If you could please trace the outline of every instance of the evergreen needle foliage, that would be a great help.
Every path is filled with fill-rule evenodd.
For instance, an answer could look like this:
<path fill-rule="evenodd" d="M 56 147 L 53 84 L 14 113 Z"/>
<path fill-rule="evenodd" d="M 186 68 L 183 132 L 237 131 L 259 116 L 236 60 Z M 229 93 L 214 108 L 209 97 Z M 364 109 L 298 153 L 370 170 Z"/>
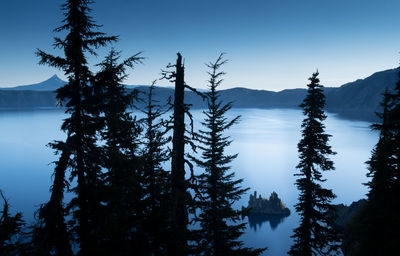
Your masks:
<path fill-rule="evenodd" d="M 21 231 L 24 224 L 21 213 L 16 213 L 13 217 L 10 213 L 9 204 L 2 191 L 0 189 L 0 195 L 3 202 L 3 207 L 0 213 L 0 255 L 5 256 L 19 255 L 20 244 L 19 244 L 16 236 L 19 235 Z"/>
<path fill-rule="evenodd" d="M 55 141 L 49 144 L 59 156 L 55 164 L 50 200 L 39 208 L 37 223 L 26 233 L 21 213 L 11 214 L 9 204 L 0 189 L 0 195 L 3 205 L 0 215 L 0 256 L 46 256 L 159 255 L 182 256 L 193 255 L 216 256 L 258 256 L 266 249 L 247 248 L 240 239 L 245 229 L 243 218 L 249 211 L 244 208 L 238 210 L 233 207 L 249 189 L 242 187 L 243 180 L 235 177 L 230 165 L 237 155 L 225 153 L 233 141 L 225 133 L 240 120 L 240 116 L 228 117 L 233 103 L 222 103 L 218 89 L 225 73 L 219 69 L 226 63 L 223 53 L 213 62 L 206 64 L 209 69 L 208 92 L 203 94 L 185 83 L 185 68 L 182 56 L 178 52 L 176 64 L 166 66 L 174 71 L 162 71 L 162 76 L 175 84 L 174 101 L 166 111 L 153 99 L 155 81 L 149 89 L 143 113 L 145 117 L 138 121 L 131 111 L 140 99 L 138 90 L 129 90 L 122 84 L 127 76 L 127 70 L 142 62 L 141 52 L 120 62 L 120 53 L 112 49 L 102 62 L 98 64 L 99 70 L 95 75 L 90 71 L 87 56 L 96 54 L 97 49 L 117 40 L 116 36 L 108 36 L 98 31 L 99 27 L 89 15 L 91 0 L 66 0 L 63 5 L 64 19 L 55 32 L 62 32 L 65 38 L 55 37 L 53 47 L 63 51 L 63 56 L 55 56 L 37 49 L 40 64 L 54 67 L 63 71 L 69 82 L 56 91 L 57 102 L 64 107 L 67 116 L 60 129 L 66 133 L 66 141 Z M 300 223 L 293 233 L 294 243 L 287 254 L 294 256 L 332 255 L 338 252 L 341 238 L 332 226 L 335 216 L 335 208 L 331 203 L 335 196 L 332 190 L 324 188 L 323 172 L 336 169 L 328 156 L 336 154 L 328 144 L 330 135 L 325 133 L 325 98 L 317 72 L 309 78 L 308 93 L 301 105 L 305 118 L 302 123 L 302 137 L 298 145 L 299 159 L 296 187 L 299 191 L 298 203 L 294 206 L 300 217 Z M 350 247 L 352 255 L 374 256 L 379 255 L 392 256 L 399 255 L 400 233 L 400 131 L 400 78 L 394 91 L 384 93 L 382 123 L 372 125 L 381 134 L 368 162 L 368 199 L 366 205 L 359 210 L 351 226 L 346 230 L 344 248 Z M 189 110 L 191 105 L 185 103 L 185 89 L 193 91 L 207 101 L 208 109 L 203 111 L 205 116 L 199 133 L 193 133 L 193 118 Z M 172 120 L 166 122 L 162 116 L 173 108 Z M 194 175 L 193 161 L 203 171 L 199 176 Z M 64 197 L 65 192 L 73 192 L 73 198 L 66 204 Z M 194 156 L 187 153 L 186 146 L 190 146 L 195 155 L 199 149 L 202 155 Z M 171 160 L 171 171 L 166 171 L 163 164 Z M 171 141 L 172 149 L 167 148 Z"/>
<path fill-rule="evenodd" d="M 129 255 L 134 249 L 138 252 L 145 247 L 146 241 L 143 237 L 143 227 L 141 223 L 144 209 L 141 202 L 143 194 L 141 181 L 142 171 L 141 160 L 139 152 L 139 144 L 141 128 L 136 120 L 129 111 L 137 94 L 135 90 L 128 93 L 122 83 L 126 76 L 126 68 L 133 68 L 135 63 L 141 63 L 142 59 L 139 53 L 119 63 L 120 53 L 112 49 L 106 58 L 98 65 L 101 69 L 93 79 L 94 94 L 97 98 L 99 114 L 99 120 L 102 126 L 100 139 L 104 142 L 102 149 L 101 160 L 104 171 L 102 177 L 104 184 L 104 192 L 102 196 L 106 206 L 103 212 L 98 212 L 103 228 L 101 236 L 103 240 L 102 244 L 104 248 L 103 253 L 107 255 Z"/>
<path fill-rule="evenodd" d="M 398 196 L 400 192 L 400 171 L 399 167 L 400 151 L 400 82 L 399 80 L 393 93 L 386 91 L 382 103 L 383 113 L 377 115 L 381 118 L 381 123 L 372 125 L 372 128 L 380 132 L 379 140 L 372 152 L 371 158 L 367 162 L 369 171 L 367 175 L 371 180 L 366 184 L 369 188 L 367 204 L 357 213 L 352 224 L 349 228 L 349 234 L 348 243 L 353 242 L 354 255 L 385 255 L 392 256 L 399 254 L 400 232 L 400 219 L 397 214 L 400 203 Z"/>
<path fill-rule="evenodd" d="M 223 104 L 219 98 L 217 88 L 222 82 L 222 76 L 226 73 L 218 71 L 225 62 L 222 53 L 218 58 L 215 63 L 210 63 L 206 66 L 210 68 L 209 91 L 206 95 L 207 96 L 208 110 L 204 111 L 205 118 L 202 124 L 205 130 L 200 130 L 198 137 L 198 148 L 202 150 L 202 159 L 192 157 L 196 164 L 201 167 L 205 172 L 198 177 L 198 190 L 200 194 L 199 208 L 200 212 L 197 219 L 200 223 L 201 229 L 197 231 L 198 239 L 198 250 L 200 255 L 212 255 L 216 256 L 231 255 L 259 255 L 263 250 L 255 250 L 243 247 L 243 242 L 238 239 L 243 233 L 246 224 L 241 221 L 245 210 L 237 210 L 233 209 L 233 203 L 239 200 L 248 189 L 240 186 L 243 180 L 234 178 L 234 172 L 230 172 L 230 164 L 238 155 L 225 155 L 226 148 L 233 142 L 224 134 L 230 127 L 238 122 L 240 115 L 230 120 L 226 116 L 227 112 L 231 109 L 232 103 Z"/>
<path fill-rule="evenodd" d="M 175 68 L 175 71 L 162 71 L 163 78 L 175 83 L 174 98 L 174 103 L 171 105 L 173 109 L 172 124 L 173 133 L 172 140 L 171 165 L 170 187 L 171 185 L 171 210 L 170 212 L 172 233 L 174 238 L 169 245 L 169 255 L 176 256 L 187 255 L 189 251 L 188 243 L 191 239 L 191 233 L 188 228 L 188 212 L 193 210 L 193 201 L 191 195 L 188 190 L 194 177 L 193 172 L 193 166 L 185 157 L 185 145 L 190 145 L 194 150 L 195 146 L 192 140 L 193 134 L 193 119 L 189 110 L 191 105 L 185 103 L 184 99 L 185 93 L 185 89 L 189 89 L 202 96 L 203 95 L 185 83 L 184 76 L 185 72 L 182 56 L 179 52 L 175 66 L 170 64 L 166 68 Z M 186 173 L 185 164 L 187 164 L 191 172 L 191 177 L 189 181 L 185 177 Z M 190 118 L 190 131 L 185 123 L 185 114 Z"/>
<path fill-rule="evenodd" d="M 151 255 L 167 255 L 168 249 L 168 245 L 173 238 L 170 232 L 171 223 L 168 217 L 170 214 L 170 207 L 169 203 L 171 198 L 170 179 L 170 173 L 165 170 L 162 166 L 163 163 L 169 160 L 170 155 L 166 147 L 171 140 L 171 137 L 167 135 L 167 124 L 161 117 L 165 113 L 157 103 L 153 100 L 154 88 L 154 82 L 147 93 L 147 105 L 144 111 L 145 117 L 142 121 L 144 128 L 143 149 L 142 153 L 143 159 L 144 181 L 143 185 L 144 193 L 144 199 L 146 207 L 143 222 L 144 227 L 145 225 Z"/>
<path fill-rule="evenodd" d="M 188 235 L 188 231 L 187 226 L 188 222 L 187 203 L 188 194 L 185 176 L 185 119 L 184 121 L 186 107 L 184 101 L 184 91 L 185 87 L 184 76 L 184 66 L 182 62 L 182 57 L 180 53 L 177 53 L 178 57 L 175 65 L 170 67 L 175 67 L 175 71 L 169 72 L 170 76 L 168 78 L 175 82 L 174 100 L 173 109 L 174 107 L 173 122 L 173 131 L 171 165 L 171 198 L 172 208 L 171 212 L 172 228 L 175 239 L 171 245 L 170 251 L 170 255 L 177 255 L 175 256 L 187 255 L 188 251 L 187 245 Z"/>
<path fill-rule="evenodd" d="M 63 70 L 68 79 L 68 83 L 57 90 L 57 98 L 66 108 L 66 113 L 70 115 L 62 123 L 62 130 L 69 136 L 66 142 L 56 142 L 52 144 L 54 149 L 61 152 L 61 158 L 57 163 L 54 183 L 52 189 L 52 193 L 56 194 L 46 206 L 53 208 L 45 211 L 41 215 L 44 225 L 44 239 L 48 249 L 47 254 L 54 253 L 60 255 L 72 255 L 70 239 L 66 239 L 67 233 L 64 221 L 64 211 L 62 202 L 65 183 L 66 169 L 71 171 L 70 180 L 77 179 L 77 186 L 72 189 L 76 196 L 71 202 L 69 207 L 74 213 L 72 220 L 73 230 L 77 237 L 77 242 L 80 248 L 79 255 L 101 255 L 101 242 L 98 236 L 99 218 L 98 213 L 102 211 L 103 205 L 98 193 L 102 191 L 100 153 L 100 149 L 96 144 L 96 134 L 99 129 L 98 110 L 93 97 L 93 89 L 89 82 L 91 77 L 86 58 L 87 53 L 95 55 L 95 49 L 116 40 L 116 37 L 108 37 L 103 33 L 97 31 L 98 27 L 89 15 L 90 9 L 88 5 L 92 2 L 88 0 L 67 0 L 63 7 L 65 18 L 62 25 L 54 30 L 57 32 L 66 31 L 65 39 L 55 38 L 54 47 L 63 49 L 64 57 L 50 55 L 40 50 L 36 51 L 40 59 L 40 64 L 46 64 Z M 58 216 L 55 221 L 51 221 L 55 213 Z"/>
<path fill-rule="evenodd" d="M 323 188 L 321 184 L 325 181 L 322 177 L 322 171 L 334 170 L 333 162 L 326 157 L 335 154 L 328 144 L 329 135 L 324 132 L 325 127 L 322 122 L 326 119 L 323 109 L 325 105 L 325 98 L 318 77 L 318 71 L 311 76 L 308 86 L 308 94 L 301 105 L 305 118 L 302 123 L 302 138 L 298 144 L 300 162 L 297 167 L 301 173 L 294 174 L 299 177 L 296 181 L 296 185 L 300 192 L 299 201 L 295 207 L 301 218 L 299 227 L 295 229 L 293 234 L 294 242 L 288 255 L 299 256 L 328 255 L 337 250 L 339 239 L 337 234 L 331 226 L 330 213 L 334 210 L 333 205 L 329 202 L 336 197 L 331 190 Z"/>

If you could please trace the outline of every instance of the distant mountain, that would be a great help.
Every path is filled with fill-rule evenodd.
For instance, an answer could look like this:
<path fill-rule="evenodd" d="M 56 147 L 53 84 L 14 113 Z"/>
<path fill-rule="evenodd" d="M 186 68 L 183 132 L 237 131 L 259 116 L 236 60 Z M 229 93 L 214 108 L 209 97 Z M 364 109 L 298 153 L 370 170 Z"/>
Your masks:
<path fill-rule="evenodd" d="M 34 84 L 28 85 L 24 85 L 12 87 L 0 87 L 0 90 L 25 91 L 54 91 L 58 89 L 60 87 L 64 86 L 67 82 L 61 79 L 56 75 L 53 75 L 53 76 L 46 80 L 42 82 Z M 124 84 L 124 86 L 128 89 L 132 89 L 140 87 L 146 88 L 150 85 L 130 85 Z M 166 88 L 173 89 L 174 87 L 170 85 L 166 86 L 164 87 Z M 198 89 L 200 91 L 204 91 L 206 90 Z"/>
<path fill-rule="evenodd" d="M 399 69 L 391 69 L 375 73 L 364 79 L 360 79 L 353 82 L 347 83 L 339 87 L 325 87 L 324 92 L 326 96 L 326 110 L 332 113 L 336 113 L 343 117 L 353 119 L 360 119 L 373 121 L 378 120 L 375 113 L 381 111 L 381 107 L 382 95 L 387 87 L 388 91 L 392 91 L 399 80 Z M 262 90 L 255 90 L 243 88 L 234 88 L 220 91 L 222 99 L 229 101 L 234 101 L 234 107 L 241 108 L 298 108 L 306 94 L 306 89 L 289 89 L 277 92 Z M 197 99 L 193 99 L 188 95 L 194 106 L 203 105 Z"/>
<path fill-rule="evenodd" d="M 349 117 L 363 115 L 368 119 L 376 117 L 374 112 L 380 112 L 381 108 L 380 104 L 382 100 L 382 95 L 386 88 L 390 91 L 394 90 L 396 84 L 399 80 L 399 69 L 391 69 L 375 73 L 365 79 L 361 79 L 345 84 L 338 88 L 327 88 L 326 92 L 327 100 L 327 110 L 333 112 L 348 116 Z"/>
<path fill-rule="evenodd" d="M 0 88 L 0 90 L 7 90 L 20 91 L 24 90 L 37 91 L 54 91 L 60 87 L 64 86 L 67 83 L 61 79 L 56 75 L 53 75 L 52 77 L 42 82 L 30 85 L 24 85 L 13 87 L 4 88 Z"/>
<path fill-rule="evenodd" d="M 324 88 L 325 94 L 327 98 L 327 104 L 326 109 L 330 112 L 339 114 L 343 117 L 371 120 L 376 120 L 375 112 L 380 111 L 380 104 L 385 87 L 392 91 L 399 78 L 398 73 L 400 69 L 391 69 L 385 71 L 377 72 L 366 78 L 345 84 L 339 87 L 328 87 Z M 226 102 L 232 101 L 235 108 L 298 108 L 306 94 L 306 89 L 289 89 L 276 92 L 264 90 L 257 90 L 237 87 L 220 91 L 221 97 Z M 49 79 L 41 83 L 30 85 L 19 86 L 12 88 L 0 88 L 0 108 L 23 108 L 46 107 L 55 107 L 56 103 L 54 90 L 67 83 L 56 76 L 54 76 Z M 168 98 L 173 98 L 173 87 L 166 86 L 164 87 L 157 87 L 155 91 L 155 97 L 160 103 L 167 102 Z M 207 106 L 198 95 L 190 91 L 185 92 L 186 101 L 191 103 L 196 108 L 202 108 Z M 141 91 L 147 91 L 149 86 L 143 85 L 137 85 L 131 86 L 127 85 L 127 89 L 137 89 Z"/>

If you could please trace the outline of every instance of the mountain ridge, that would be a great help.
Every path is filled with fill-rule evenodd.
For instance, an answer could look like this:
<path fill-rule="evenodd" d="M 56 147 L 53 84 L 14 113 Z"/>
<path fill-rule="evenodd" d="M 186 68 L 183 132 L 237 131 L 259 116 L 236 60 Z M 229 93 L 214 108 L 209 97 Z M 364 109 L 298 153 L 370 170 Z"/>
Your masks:
<path fill-rule="evenodd" d="M 352 82 L 346 83 L 339 87 L 324 87 L 324 91 L 326 96 L 326 110 L 333 113 L 336 113 L 344 117 L 369 120 L 376 120 L 375 112 L 379 112 L 381 108 L 380 104 L 385 87 L 392 91 L 399 78 L 399 68 L 395 68 L 377 72 L 363 79 L 358 79 Z M 221 99 L 227 102 L 233 101 L 233 107 L 240 108 L 298 108 L 306 94 L 306 89 L 301 88 L 289 89 L 285 89 L 277 92 L 273 91 L 258 89 L 259 90 L 242 87 L 233 87 L 235 88 L 225 89 L 220 91 Z M 0 108 L 29 108 L 56 107 L 56 103 L 54 90 L 67 83 L 55 75 L 50 78 L 40 83 L 29 85 L 18 86 L 11 88 L 0 88 Z M 157 87 L 155 91 L 156 99 L 161 102 L 166 102 L 168 98 L 173 97 L 173 89 L 169 85 L 164 87 Z M 196 108 L 202 108 L 206 107 L 206 103 L 196 94 L 190 91 L 185 91 L 185 98 Z M 148 89 L 148 85 L 125 85 L 129 90 L 134 89 L 145 91 Z"/>
<path fill-rule="evenodd" d="M 22 85 L 11 87 L 0 87 L 0 90 L 4 90 L 19 91 L 23 90 L 42 91 L 54 91 L 60 87 L 64 86 L 67 82 L 60 79 L 57 75 L 53 75 L 53 76 L 46 80 L 38 83 L 26 85 Z"/>

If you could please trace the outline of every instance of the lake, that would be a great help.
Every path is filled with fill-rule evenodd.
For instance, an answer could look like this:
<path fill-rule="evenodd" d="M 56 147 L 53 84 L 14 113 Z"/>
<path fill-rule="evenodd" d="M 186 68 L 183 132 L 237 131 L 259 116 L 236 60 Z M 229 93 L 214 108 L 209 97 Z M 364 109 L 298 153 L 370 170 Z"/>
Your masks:
<path fill-rule="evenodd" d="M 279 196 L 290 209 L 292 213 L 288 218 L 267 221 L 259 221 L 247 225 L 246 232 L 242 238 L 248 246 L 269 248 L 265 255 L 279 256 L 286 255 L 292 242 L 290 236 L 293 230 L 298 224 L 299 218 L 293 207 L 296 203 L 298 192 L 294 184 L 296 178 L 293 176 L 297 171 L 295 167 L 298 162 L 297 144 L 300 139 L 300 126 L 303 118 L 301 110 L 287 109 L 233 109 L 229 114 L 230 118 L 241 114 L 241 122 L 230 130 L 228 134 L 234 140 L 227 153 L 239 153 L 238 157 L 232 164 L 232 170 L 236 172 L 236 177 L 244 179 L 243 186 L 251 188 L 236 206 L 247 205 L 249 194 L 255 191 L 267 198 L 274 190 Z M 62 119 L 66 117 L 61 110 L 42 110 L 20 111 L 0 110 L 0 164 L 0 187 L 8 198 L 13 212 L 21 210 L 28 221 L 32 221 L 34 212 L 40 204 L 47 201 L 49 197 L 49 190 L 54 166 L 50 163 L 58 158 L 53 151 L 45 145 L 51 141 L 65 139 L 65 135 L 59 130 Z M 348 204 L 365 196 L 367 190 L 363 183 L 367 182 L 365 161 L 369 159 L 370 153 L 378 138 L 378 134 L 370 130 L 370 123 L 361 121 L 342 120 L 333 114 L 329 114 L 325 123 L 327 133 L 332 135 L 330 144 L 337 155 L 331 157 L 337 170 L 324 174 L 327 181 L 324 186 L 328 188 L 332 188 L 337 197 L 334 202 Z M 202 117 L 202 110 L 194 110 L 193 114 L 196 121 L 196 129 Z"/>

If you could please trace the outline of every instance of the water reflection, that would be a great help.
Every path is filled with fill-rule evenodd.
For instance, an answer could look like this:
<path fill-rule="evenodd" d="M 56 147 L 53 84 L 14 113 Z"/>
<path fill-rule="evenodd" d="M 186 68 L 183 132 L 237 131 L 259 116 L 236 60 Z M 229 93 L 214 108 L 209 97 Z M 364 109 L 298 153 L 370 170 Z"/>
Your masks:
<path fill-rule="evenodd" d="M 264 222 L 269 222 L 271 229 L 274 230 L 276 229 L 278 225 L 284 222 L 285 218 L 289 216 L 290 215 L 281 215 L 255 214 L 250 214 L 248 217 L 248 222 L 250 226 L 250 228 L 254 230 L 255 231 L 257 231 L 257 229 L 260 229 Z"/>
<path fill-rule="evenodd" d="M 298 163 L 297 144 L 301 137 L 300 125 L 303 118 L 301 110 L 279 109 L 235 109 L 230 112 L 229 119 L 241 114 L 243 120 L 228 132 L 233 142 L 226 153 L 233 154 L 239 153 L 238 158 L 232 163 L 232 169 L 235 173 L 236 177 L 244 179 L 243 186 L 259 191 L 278 191 L 287 206 L 291 207 L 297 203 L 298 191 L 294 184 L 296 179 L 293 174 L 297 172 L 295 167 Z M 59 130 L 62 120 L 67 116 L 61 111 L 44 110 L 40 111 L 4 111 L 0 110 L 0 150 L 0 187 L 7 195 L 14 210 L 23 212 L 28 222 L 32 221 L 34 212 L 40 204 L 48 200 L 54 166 L 48 163 L 58 160 L 52 149 L 45 145 L 54 140 L 65 140 L 66 135 Z M 335 203 L 343 203 L 348 204 L 361 198 L 367 193 L 367 188 L 362 184 L 369 181 L 365 174 L 367 172 L 364 162 L 369 159 L 371 150 L 378 140 L 378 134 L 371 131 L 367 122 L 342 120 L 330 115 L 326 121 L 327 133 L 332 135 L 331 146 L 338 154 L 331 157 L 335 163 L 336 171 L 325 174 L 327 188 L 332 188 L 337 196 Z M 268 251 L 262 255 L 286 256 L 292 242 L 290 236 L 299 223 L 299 217 L 294 210 L 288 218 L 280 216 L 252 216 L 247 219 L 250 225 L 246 225 L 246 232 L 242 237 L 246 246 L 257 248 L 268 246 Z M 201 110 L 194 110 L 193 114 L 195 122 L 195 129 L 199 129 L 199 123 L 203 117 Z M 243 197 L 236 205 L 237 209 L 248 204 L 248 195 Z M 25 161 L 20 161 L 22 155 Z"/>

